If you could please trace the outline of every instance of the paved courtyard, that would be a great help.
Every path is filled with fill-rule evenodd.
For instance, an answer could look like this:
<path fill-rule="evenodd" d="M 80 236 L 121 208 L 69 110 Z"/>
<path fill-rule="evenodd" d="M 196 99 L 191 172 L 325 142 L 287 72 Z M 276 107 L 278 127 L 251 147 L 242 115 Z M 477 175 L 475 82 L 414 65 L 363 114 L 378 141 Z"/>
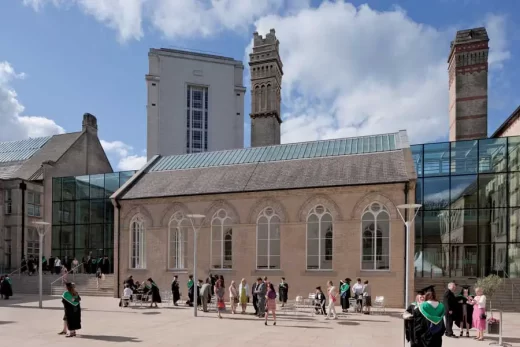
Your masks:
<path fill-rule="evenodd" d="M 218 320 L 215 313 L 200 313 L 198 318 L 193 318 L 193 308 L 165 306 L 158 309 L 144 308 L 119 308 L 117 299 L 108 298 L 82 297 L 82 323 L 84 327 L 73 341 L 75 346 L 128 345 L 157 346 L 242 346 L 302 346 L 375 346 L 402 347 L 402 320 L 398 318 L 399 312 L 393 309 L 385 315 L 354 315 L 342 316 L 338 321 L 325 321 L 323 317 L 279 312 L 277 326 L 264 326 L 263 321 L 250 315 L 237 315 L 225 314 L 223 319 Z M 0 335 L 3 344 L 11 346 L 71 346 L 71 340 L 57 335 L 62 326 L 63 310 L 60 299 L 46 296 L 43 309 L 38 308 L 37 296 L 16 296 L 8 301 L 0 300 Z M 505 341 L 520 347 L 520 314 L 504 314 L 504 327 Z M 487 342 L 477 342 L 471 339 L 445 339 L 443 347 L 486 346 L 497 338 L 489 336 Z"/>

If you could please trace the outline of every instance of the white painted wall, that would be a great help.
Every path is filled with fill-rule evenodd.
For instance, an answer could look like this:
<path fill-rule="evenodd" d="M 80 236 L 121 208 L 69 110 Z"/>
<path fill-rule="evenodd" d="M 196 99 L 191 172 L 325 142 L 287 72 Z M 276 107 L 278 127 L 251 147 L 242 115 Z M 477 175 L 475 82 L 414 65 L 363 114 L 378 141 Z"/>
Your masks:
<path fill-rule="evenodd" d="M 244 143 L 244 102 L 245 88 L 243 84 L 243 73 L 244 67 L 242 62 L 231 59 L 196 53 L 164 49 L 151 49 L 149 53 L 149 73 L 146 77 L 147 89 L 147 156 L 149 160 L 155 154 L 165 155 L 186 154 L 186 91 L 188 85 L 203 86 L 209 88 L 208 123 L 208 151 L 242 148 Z"/>

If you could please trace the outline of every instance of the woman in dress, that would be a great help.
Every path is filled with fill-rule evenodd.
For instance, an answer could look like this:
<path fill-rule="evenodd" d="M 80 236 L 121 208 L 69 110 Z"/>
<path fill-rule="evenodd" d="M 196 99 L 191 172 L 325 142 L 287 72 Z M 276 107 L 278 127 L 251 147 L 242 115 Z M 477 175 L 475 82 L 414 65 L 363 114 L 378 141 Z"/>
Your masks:
<path fill-rule="evenodd" d="M 222 284 L 222 280 L 218 279 L 215 285 L 215 294 L 217 298 L 217 308 L 218 318 L 222 318 L 221 314 L 225 309 L 225 302 L 224 300 L 225 290 Z"/>
<path fill-rule="evenodd" d="M 459 304 L 458 307 L 457 317 L 460 317 L 460 322 L 454 322 L 460 329 L 460 335 L 462 338 L 464 329 L 466 329 L 466 337 L 469 337 L 469 331 L 472 327 L 473 306 L 468 303 L 468 302 L 471 297 L 469 294 L 469 286 L 462 286 L 463 288 L 457 297 L 457 300 Z"/>
<path fill-rule="evenodd" d="M 330 319 L 331 314 L 333 318 L 333 319 L 337 319 L 337 313 L 336 315 L 335 305 L 337 298 L 337 291 L 335 286 L 334 286 L 332 281 L 328 281 L 328 300 L 329 298 L 328 310 L 326 319 Z"/>
<path fill-rule="evenodd" d="M 66 291 L 62 295 L 62 303 L 64 307 L 65 312 L 63 320 L 64 324 L 63 330 L 58 335 L 65 335 L 68 329 L 69 333 L 65 337 L 76 337 L 76 330 L 81 329 L 81 310 L 80 303 L 81 299 L 75 288 L 74 283 L 66 283 Z"/>
<path fill-rule="evenodd" d="M 249 293 L 249 287 L 245 279 L 243 278 L 239 286 L 239 301 L 242 308 L 242 312 L 240 313 L 245 314 L 246 312 L 247 304 L 249 300 L 249 297 L 247 293 Z"/>
<path fill-rule="evenodd" d="M 236 281 L 231 281 L 231 283 L 228 289 L 229 289 L 229 293 L 230 303 L 232 314 L 234 314 L 236 313 L 236 309 L 239 301 L 238 292 L 235 282 Z"/>
<path fill-rule="evenodd" d="M 273 325 L 276 325 L 276 292 L 272 283 L 268 283 L 268 290 L 266 295 L 266 299 L 265 320 L 265 324 L 267 327 L 268 316 L 269 312 L 271 312 L 273 317 L 274 322 Z"/>
<path fill-rule="evenodd" d="M 472 324 L 477 331 L 477 335 L 475 339 L 479 341 L 484 341 L 484 331 L 486 328 L 486 318 L 487 320 L 486 311 L 486 297 L 483 293 L 483 290 L 480 288 L 475 288 L 476 296 L 472 299 L 468 299 L 468 303 L 473 306 Z"/>
<path fill-rule="evenodd" d="M 152 279 L 153 278 L 149 278 L 148 281 L 150 284 L 150 289 L 152 297 L 152 301 L 150 307 L 153 307 L 154 304 L 157 309 L 158 307 L 158 303 L 159 303 L 163 302 L 161 300 L 160 291 L 158 287 Z"/>
<path fill-rule="evenodd" d="M 415 346 L 420 347 L 442 347 L 442 339 L 446 329 L 445 328 L 444 320 L 445 308 L 443 304 L 437 301 L 434 291 L 426 293 L 424 302 L 420 304 L 414 312 L 414 332 L 413 337 Z"/>

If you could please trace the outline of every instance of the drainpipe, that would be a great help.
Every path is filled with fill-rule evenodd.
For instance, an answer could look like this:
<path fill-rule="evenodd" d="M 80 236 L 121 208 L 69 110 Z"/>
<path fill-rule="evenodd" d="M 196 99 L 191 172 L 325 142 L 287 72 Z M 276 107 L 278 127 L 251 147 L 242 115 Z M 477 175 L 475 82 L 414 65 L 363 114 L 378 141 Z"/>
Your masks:
<path fill-rule="evenodd" d="M 404 188 L 404 203 L 407 204 L 408 202 L 409 183 L 407 182 L 406 181 Z M 404 245 L 408 244 L 407 243 L 407 239 L 408 235 L 407 234 L 407 229 L 405 225 L 404 228 Z M 406 262 L 410 260 L 406 258 L 406 256 L 407 252 L 405 250 L 404 255 L 405 253 L 404 260 L 404 269 L 406 269 Z M 405 209 L 404 213 L 405 213 L 404 217 L 405 221 L 408 221 L 408 209 Z M 407 284 L 406 281 L 406 273 L 403 279 L 404 285 L 403 289 L 404 287 L 405 289 Z M 406 294 L 404 294 L 405 298 L 404 302 L 406 303 L 404 304 L 408 304 L 408 302 L 409 298 L 406 298 Z"/>
<path fill-rule="evenodd" d="M 21 201 L 22 208 L 21 209 L 22 220 L 21 221 L 21 255 L 20 261 L 24 258 L 25 254 L 25 219 L 26 215 L 25 210 L 26 210 L 25 203 L 25 194 L 27 187 L 26 183 L 23 181 L 19 184 L 19 188 L 21 191 L 22 196 Z"/>
<path fill-rule="evenodd" d="M 116 271 L 116 280 L 117 286 L 116 284 L 117 295 L 118 299 L 120 296 L 120 270 L 119 272 L 120 264 L 120 255 L 121 251 L 120 240 L 121 239 L 120 234 L 121 229 L 120 224 L 121 221 L 120 216 L 120 210 L 121 206 L 116 198 L 114 200 L 117 213 L 116 219 L 117 221 L 117 230 L 118 234 L 117 243 L 117 254 L 117 270 L 115 266 L 113 271 Z"/>

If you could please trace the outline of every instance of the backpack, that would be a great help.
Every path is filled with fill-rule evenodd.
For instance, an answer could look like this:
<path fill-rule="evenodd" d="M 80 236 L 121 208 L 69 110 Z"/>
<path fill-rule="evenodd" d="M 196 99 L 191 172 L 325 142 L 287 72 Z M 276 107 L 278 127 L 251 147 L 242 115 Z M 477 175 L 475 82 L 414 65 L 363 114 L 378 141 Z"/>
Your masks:
<path fill-rule="evenodd" d="M 437 324 L 435 324 L 431 322 L 429 322 L 428 330 L 431 335 L 437 335 L 441 332 L 443 327 L 442 326 L 442 321 Z"/>

